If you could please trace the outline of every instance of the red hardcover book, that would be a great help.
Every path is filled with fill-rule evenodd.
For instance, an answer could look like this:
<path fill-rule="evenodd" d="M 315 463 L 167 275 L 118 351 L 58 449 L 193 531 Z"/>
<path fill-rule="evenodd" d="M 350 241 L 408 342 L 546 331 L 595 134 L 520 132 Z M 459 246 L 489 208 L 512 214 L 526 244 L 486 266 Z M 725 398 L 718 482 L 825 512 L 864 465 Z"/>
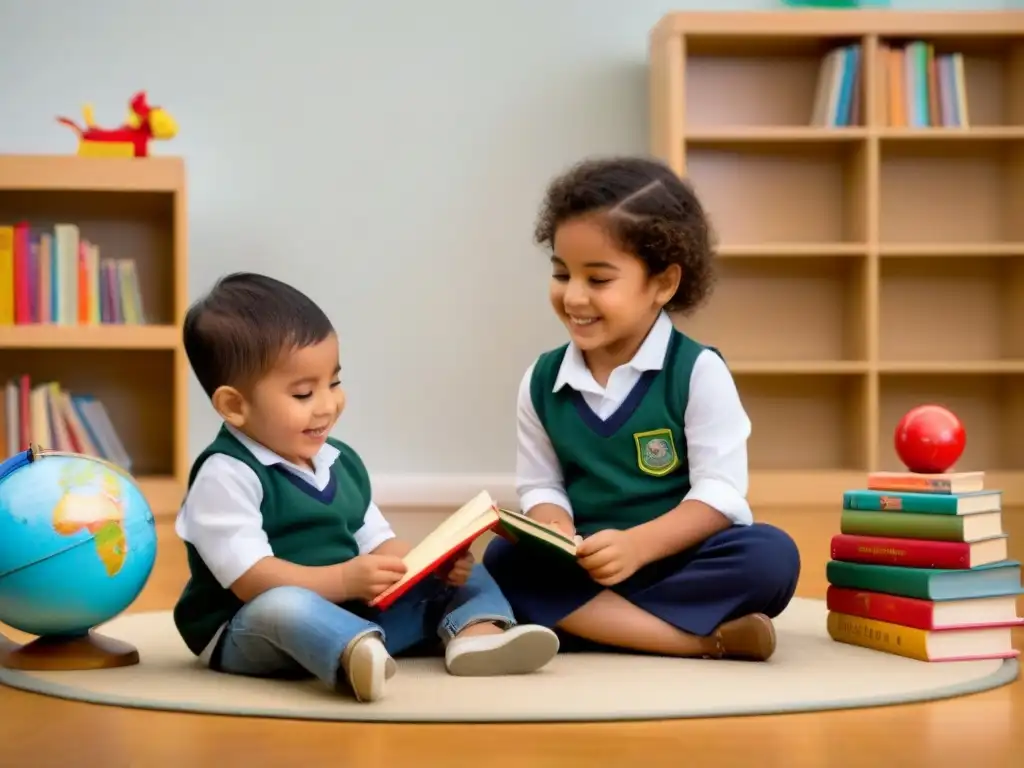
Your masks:
<path fill-rule="evenodd" d="M 488 493 L 483 492 L 451 515 L 429 534 L 403 558 L 407 568 L 402 578 L 371 601 L 369 605 L 384 611 L 430 574 L 441 573 L 448 564 L 452 563 L 466 551 L 476 538 L 497 526 L 499 522 L 497 508 Z"/>
<path fill-rule="evenodd" d="M 1007 559 L 1007 535 L 971 542 L 956 542 L 843 534 L 837 534 L 831 540 L 831 559 L 841 561 L 936 569 L 968 569 Z"/>
<path fill-rule="evenodd" d="M 391 606 L 415 585 L 431 574 L 442 575 L 448 565 L 462 555 L 479 536 L 491 530 L 514 543 L 535 547 L 539 557 L 553 554 L 576 560 L 576 542 L 551 527 L 532 520 L 522 514 L 499 508 L 485 490 L 454 513 L 429 534 L 403 558 L 408 570 L 401 579 L 370 602 L 371 606 L 384 610 Z"/>
<path fill-rule="evenodd" d="M 982 628 L 1024 622 L 1016 613 L 1016 595 L 1004 595 L 945 601 L 933 601 L 862 590 L 843 588 L 830 585 L 827 590 L 826 605 L 830 611 L 926 630 Z"/>

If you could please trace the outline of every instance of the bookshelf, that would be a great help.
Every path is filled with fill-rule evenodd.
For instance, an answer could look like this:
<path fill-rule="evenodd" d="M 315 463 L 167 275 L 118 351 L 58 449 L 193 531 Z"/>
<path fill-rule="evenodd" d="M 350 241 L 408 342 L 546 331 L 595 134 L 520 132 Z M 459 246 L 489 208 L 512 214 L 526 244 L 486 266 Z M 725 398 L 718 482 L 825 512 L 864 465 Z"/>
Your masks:
<path fill-rule="evenodd" d="M 27 377 L 32 388 L 54 381 L 68 395 L 91 397 L 103 404 L 112 428 L 131 461 L 130 469 L 158 517 L 175 513 L 187 481 L 187 364 L 179 331 L 187 302 L 187 246 L 185 166 L 180 158 L 90 158 L 74 156 L 0 155 L 0 228 L 26 227 L 34 249 L 25 296 L 32 296 L 27 316 L 0 319 L 0 383 L 6 392 L 0 413 L 4 421 L 4 455 L 19 449 L 9 446 L 7 388 Z M 45 273 L 58 271 L 58 280 L 77 262 L 60 260 L 77 250 L 71 245 L 61 251 L 56 234 L 61 224 L 73 224 L 79 242 L 95 246 L 92 268 L 79 248 L 78 270 L 75 280 L 93 289 L 86 297 L 80 290 L 70 312 L 56 309 L 62 301 L 42 293 Z M 131 290 L 111 271 L 110 282 L 104 282 L 99 264 L 103 262 L 130 264 Z M 141 316 L 131 315 L 128 296 L 136 297 Z M 7 267 L 8 291 L 18 268 Z M 7 261 L 18 259 L 8 247 Z"/>
<path fill-rule="evenodd" d="M 892 433 L 901 414 L 920 402 L 943 402 L 964 420 L 969 442 L 957 469 L 984 469 L 990 486 L 1004 488 L 1007 503 L 1024 503 L 1024 12 L 919 12 L 855 10 L 794 10 L 744 13 L 682 12 L 666 15 L 651 31 L 649 42 L 650 150 L 691 181 L 708 208 L 719 238 L 718 285 L 708 304 L 690 318 L 677 318 L 679 328 L 723 349 L 755 427 L 748 448 L 753 504 L 835 504 L 845 489 L 859 486 L 870 469 L 901 469 L 892 446 Z M 934 119 L 922 126 L 893 113 L 888 52 L 917 41 L 929 43 L 936 55 L 961 54 L 968 122 L 950 128 Z M 819 75 L 828 52 L 847 45 L 858 45 L 857 107 L 846 124 L 814 121 Z"/>

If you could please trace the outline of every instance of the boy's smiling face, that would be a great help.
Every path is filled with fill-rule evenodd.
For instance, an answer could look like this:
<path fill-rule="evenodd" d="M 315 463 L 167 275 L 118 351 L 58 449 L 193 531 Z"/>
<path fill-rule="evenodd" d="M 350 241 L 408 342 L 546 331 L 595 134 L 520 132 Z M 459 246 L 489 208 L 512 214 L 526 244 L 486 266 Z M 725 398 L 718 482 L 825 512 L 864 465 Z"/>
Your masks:
<path fill-rule="evenodd" d="M 340 369 L 338 339 L 332 334 L 321 342 L 305 347 L 286 351 L 270 371 L 245 391 L 231 389 L 222 398 L 218 409 L 227 422 L 283 458 L 295 464 L 308 466 L 322 447 L 344 408 L 346 399 L 339 380 Z"/>

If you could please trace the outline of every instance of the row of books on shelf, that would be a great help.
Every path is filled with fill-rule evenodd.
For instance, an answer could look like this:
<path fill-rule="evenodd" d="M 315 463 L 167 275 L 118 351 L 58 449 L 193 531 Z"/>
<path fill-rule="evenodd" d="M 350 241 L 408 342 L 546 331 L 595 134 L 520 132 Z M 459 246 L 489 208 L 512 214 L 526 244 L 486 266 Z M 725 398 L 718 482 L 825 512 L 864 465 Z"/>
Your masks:
<path fill-rule="evenodd" d="M 969 127 L 969 119 L 963 54 L 958 52 L 937 54 L 932 43 L 916 40 L 902 46 L 880 45 L 879 71 L 884 97 L 881 101 L 882 112 L 881 123 L 895 127 L 925 128 L 932 127 Z"/>
<path fill-rule="evenodd" d="M 1002 492 L 985 486 L 985 472 L 958 472 L 941 475 L 922 475 L 906 472 L 870 473 L 865 488 L 846 491 L 843 500 L 839 532 L 831 540 L 831 558 L 827 565 L 827 631 L 834 641 L 929 662 L 1016 657 L 1012 641 L 1012 628 L 1024 625 L 1017 608 L 1018 596 L 1022 594 L 1021 563 L 1008 557 L 1008 538 L 1002 520 Z"/>
<path fill-rule="evenodd" d="M 844 127 L 862 124 L 863 94 L 861 58 L 861 44 L 852 44 L 835 48 L 823 57 L 819 70 L 811 120 L 811 126 Z"/>
<path fill-rule="evenodd" d="M 880 44 L 877 71 L 882 97 L 878 102 L 882 112 L 880 119 L 883 124 L 895 127 L 925 128 L 932 127 L 969 127 L 969 119 L 963 54 L 958 52 L 937 54 L 932 43 L 916 40 L 902 45 Z M 864 91 L 861 44 L 852 44 L 837 47 L 824 56 L 819 71 L 810 125 L 828 127 L 847 127 L 862 124 Z"/>
<path fill-rule="evenodd" d="M 133 259 L 101 257 L 99 246 L 82 236 L 77 224 L 59 223 L 48 229 L 34 229 L 25 221 L 11 225 L 0 225 L 0 326 L 32 324 L 79 325 L 116 324 L 142 324 L 145 320 L 136 264 Z"/>
<path fill-rule="evenodd" d="M 6 458 L 35 444 L 52 450 L 69 451 L 97 457 L 111 462 L 130 472 L 132 463 L 103 403 L 92 395 L 71 392 L 56 382 L 33 383 L 30 376 L 26 374 L 6 383 L 3 407 L 0 411 L 0 455 Z"/>

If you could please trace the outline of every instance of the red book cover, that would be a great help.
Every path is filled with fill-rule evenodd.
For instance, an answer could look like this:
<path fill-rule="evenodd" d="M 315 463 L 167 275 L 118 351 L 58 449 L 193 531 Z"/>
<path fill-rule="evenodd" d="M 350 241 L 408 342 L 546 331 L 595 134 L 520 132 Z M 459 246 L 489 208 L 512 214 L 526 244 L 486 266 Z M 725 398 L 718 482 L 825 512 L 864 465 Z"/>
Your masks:
<path fill-rule="evenodd" d="M 865 536 L 848 534 L 837 534 L 831 540 L 831 559 L 840 561 L 922 568 L 943 569 L 970 569 L 971 547 L 969 543 Z"/>
<path fill-rule="evenodd" d="M 405 580 L 383 592 L 371 601 L 369 605 L 382 611 L 390 607 L 411 589 L 429 575 L 434 574 L 442 575 L 446 566 L 455 562 L 472 544 L 478 537 L 497 526 L 499 521 L 495 520 L 483 528 L 467 535 L 450 547 L 426 566 L 406 576 Z"/>
<path fill-rule="evenodd" d="M 861 617 L 929 631 L 933 630 L 972 629 L 1006 626 L 1008 622 L 1002 621 L 983 623 L 948 624 L 937 626 L 935 622 L 935 605 L 933 601 L 875 592 L 838 587 L 831 585 L 827 588 L 826 605 L 829 610 L 847 615 Z M 1008 623 L 1012 625 L 1024 623 L 1024 619 L 1020 619 Z"/>
<path fill-rule="evenodd" d="M 19 222 L 14 225 L 14 240 L 13 244 L 14 262 L 14 288 L 15 324 L 28 324 L 32 322 L 31 313 L 30 290 L 30 260 L 31 246 L 29 229 L 27 222 Z"/>
<path fill-rule="evenodd" d="M 935 629 L 933 605 L 932 601 L 861 590 L 842 588 L 829 585 L 826 595 L 826 607 L 831 611 L 927 630 Z"/>

